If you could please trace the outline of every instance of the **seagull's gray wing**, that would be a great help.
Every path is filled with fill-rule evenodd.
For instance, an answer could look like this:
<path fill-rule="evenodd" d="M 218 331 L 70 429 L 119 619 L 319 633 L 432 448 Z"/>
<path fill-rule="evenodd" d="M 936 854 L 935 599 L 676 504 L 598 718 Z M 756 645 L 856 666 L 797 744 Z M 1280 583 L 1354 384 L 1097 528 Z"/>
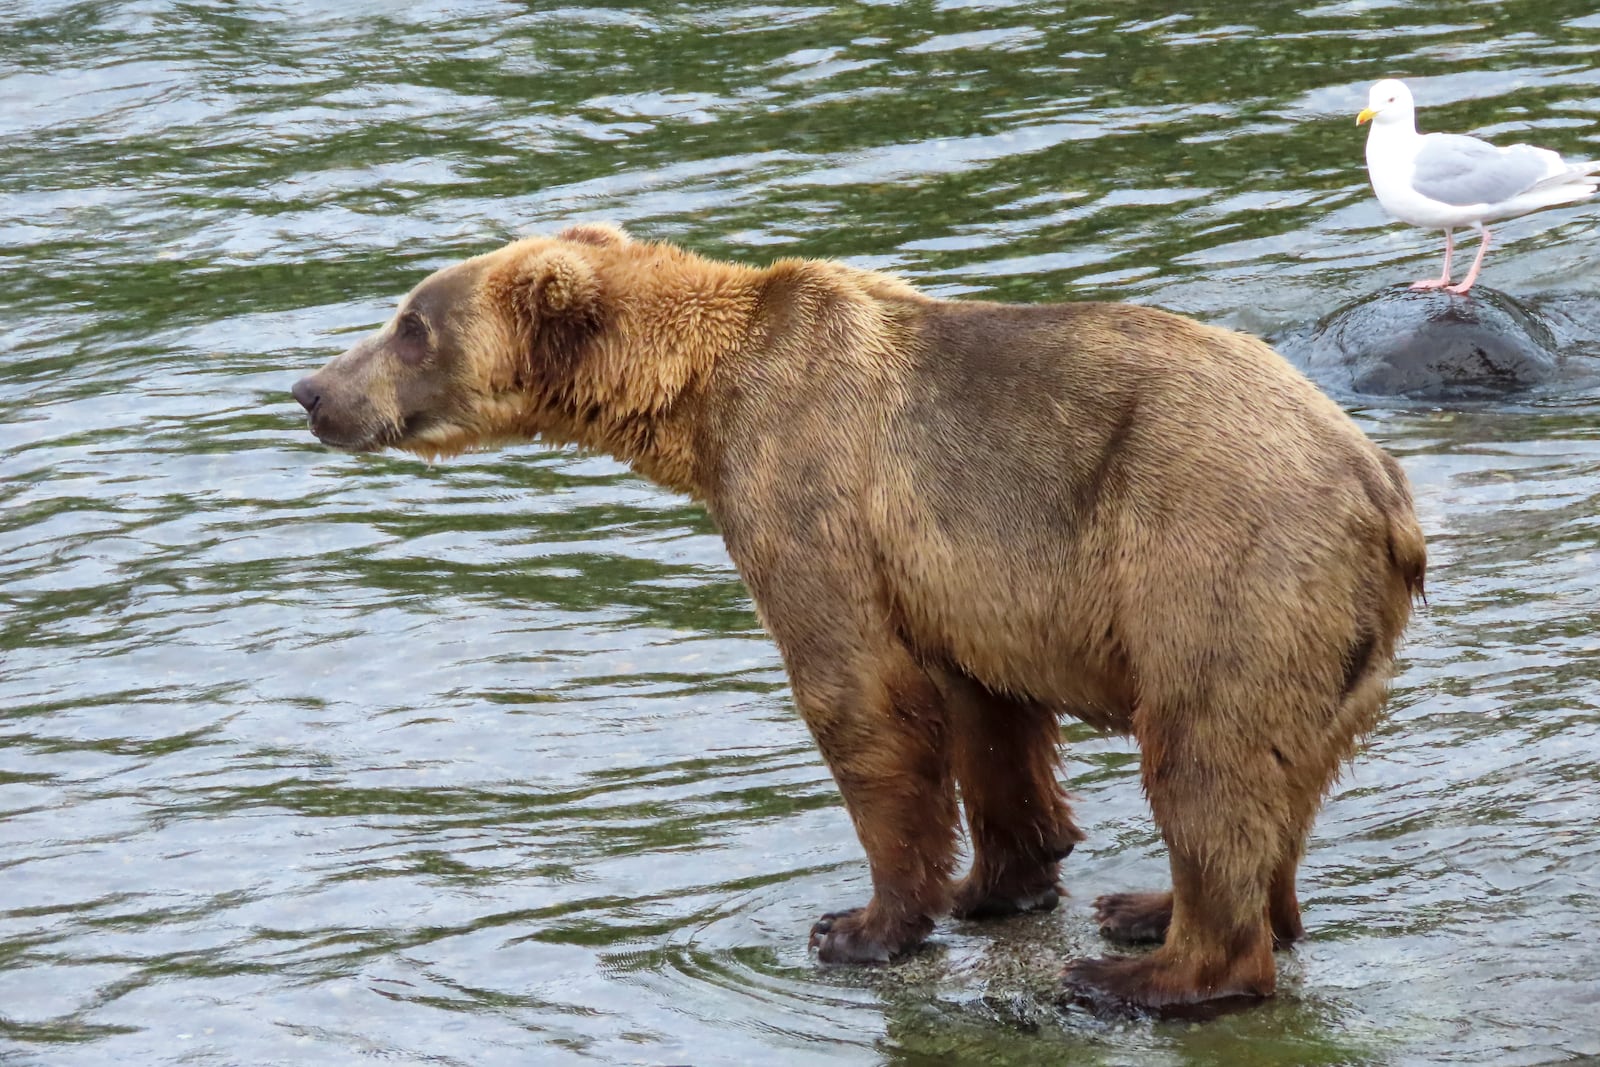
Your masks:
<path fill-rule="evenodd" d="M 1412 185 L 1417 192 L 1431 199 L 1453 206 L 1502 203 L 1522 194 L 1545 177 L 1549 169 L 1547 151 L 1523 145 L 1513 146 L 1503 151 L 1491 144 L 1468 135 L 1427 134 L 1416 157 Z"/>

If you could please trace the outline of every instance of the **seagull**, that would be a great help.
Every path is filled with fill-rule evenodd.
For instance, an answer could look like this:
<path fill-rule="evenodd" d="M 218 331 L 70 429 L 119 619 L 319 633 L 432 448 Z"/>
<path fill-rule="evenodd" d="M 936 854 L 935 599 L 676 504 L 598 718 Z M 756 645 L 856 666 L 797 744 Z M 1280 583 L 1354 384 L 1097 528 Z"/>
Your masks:
<path fill-rule="evenodd" d="M 1388 78 L 1372 86 L 1367 107 L 1357 115 L 1357 125 L 1372 121 L 1365 151 L 1369 177 L 1379 203 L 1391 216 L 1415 226 L 1443 230 L 1446 236 L 1443 275 L 1414 283 L 1412 289 L 1444 288 L 1451 293 L 1467 294 L 1477 279 L 1490 239 L 1484 224 L 1587 198 L 1600 187 L 1600 160 L 1568 165 L 1555 151 L 1520 144 L 1502 148 L 1470 136 L 1440 133 L 1419 134 L 1416 129 L 1412 92 L 1400 81 Z M 1478 251 L 1467 277 L 1458 285 L 1450 285 L 1454 229 L 1470 224 L 1481 236 Z"/>

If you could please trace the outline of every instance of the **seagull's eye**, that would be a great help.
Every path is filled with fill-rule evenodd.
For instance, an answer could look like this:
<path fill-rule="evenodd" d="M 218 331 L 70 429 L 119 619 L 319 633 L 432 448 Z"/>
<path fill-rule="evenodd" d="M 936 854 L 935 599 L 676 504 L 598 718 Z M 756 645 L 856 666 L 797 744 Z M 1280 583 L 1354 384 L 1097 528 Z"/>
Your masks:
<path fill-rule="evenodd" d="M 1391 103 L 1391 104 L 1396 102 L 1397 98 L 1393 96 L 1387 99 L 1387 103 Z"/>

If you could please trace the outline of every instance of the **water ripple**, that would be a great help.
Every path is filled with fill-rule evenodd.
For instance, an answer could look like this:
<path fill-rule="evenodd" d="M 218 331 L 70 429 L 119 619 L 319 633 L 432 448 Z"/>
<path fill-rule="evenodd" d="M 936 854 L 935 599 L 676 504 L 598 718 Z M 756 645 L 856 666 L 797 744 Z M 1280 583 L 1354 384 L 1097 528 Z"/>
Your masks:
<path fill-rule="evenodd" d="M 946 296 L 1136 299 L 1272 335 L 1433 263 L 1436 239 L 1387 221 L 1368 192 L 1353 115 L 1372 79 L 1404 73 L 1426 104 L 1425 123 L 1600 155 L 1600 25 L 1588 4 L 1277 3 L 1179 13 L 1152 3 L 1051 6 L 1024 0 L 537 8 L 492 0 L 424 3 L 0 3 L 0 259 L 8 282 L 0 308 L 0 1056 L 68 1064 L 338 1062 L 361 1056 L 430 1063 L 1535 1063 L 1600 1055 L 1594 989 L 1600 810 L 1600 396 L 1579 391 L 1468 411 L 1363 408 L 1355 416 L 1406 465 L 1432 548 L 1429 602 L 1409 634 L 1391 713 L 1328 800 L 1302 874 L 1309 942 L 1282 960 L 1277 1002 L 1203 1027 L 1096 1020 L 1056 999 L 1061 960 L 1102 950 L 1085 906 L 1097 893 L 1167 881 L 1130 744 L 1068 725 L 1065 773 L 1090 838 L 1066 864 L 1071 897 L 1058 913 L 995 925 L 942 923 L 929 951 L 882 971 L 818 968 L 804 944 L 817 914 L 867 900 L 871 885 L 847 815 L 789 701 L 781 665 L 704 514 L 604 460 L 526 446 L 440 465 L 324 452 L 293 413 L 287 385 L 379 320 L 424 271 L 519 234 L 603 218 L 722 257 L 832 256 L 899 272 Z M 1542 299 L 1573 359 L 1599 357 L 1594 208 L 1571 205 L 1497 229 L 1493 284 Z"/>

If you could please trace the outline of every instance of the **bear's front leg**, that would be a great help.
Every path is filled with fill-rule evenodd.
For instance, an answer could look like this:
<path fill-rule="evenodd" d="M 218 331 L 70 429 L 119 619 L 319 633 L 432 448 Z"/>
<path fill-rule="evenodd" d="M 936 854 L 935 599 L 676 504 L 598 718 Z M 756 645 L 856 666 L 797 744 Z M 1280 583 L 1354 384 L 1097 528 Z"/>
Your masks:
<path fill-rule="evenodd" d="M 866 524 L 857 511 L 856 468 L 788 470 L 791 450 L 777 447 L 797 435 L 766 432 L 774 448 L 744 460 L 758 475 L 743 474 L 722 486 L 727 503 L 712 507 L 762 620 L 784 657 L 796 705 L 841 793 L 870 866 L 873 896 L 863 907 L 832 910 L 817 922 L 809 939 L 823 962 L 882 963 L 913 950 L 931 932 L 935 918 L 949 913 L 958 824 L 948 713 L 943 695 L 908 644 L 893 596 L 892 576 L 881 574 L 876 550 L 864 539 Z"/>
<path fill-rule="evenodd" d="M 857 650 L 840 660 L 811 660 L 805 652 L 789 656 L 797 703 L 839 787 L 869 862 L 874 893 L 867 906 L 825 914 L 812 928 L 810 942 L 823 962 L 835 963 L 883 963 L 916 948 L 932 930 L 935 917 L 949 912 L 951 875 L 956 854 L 957 816 L 944 710 L 937 688 L 903 648 L 881 645 L 869 653 Z"/>
<path fill-rule="evenodd" d="M 885 621 L 886 611 L 836 580 L 839 576 L 750 568 L 746 573 L 764 620 L 786 660 L 795 702 L 839 788 L 870 866 L 874 896 L 864 907 L 828 912 L 812 928 L 810 942 L 823 962 L 881 964 L 914 949 L 931 932 L 935 918 L 949 912 L 951 874 L 955 863 L 958 822 L 945 704 L 938 688 Z"/>
<path fill-rule="evenodd" d="M 971 872 L 954 887 L 951 912 L 958 919 L 978 920 L 1054 909 L 1065 891 L 1060 884 L 1060 864 L 1084 836 L 1074 823 L 1064 791 L 1059 783 L 1061 734 L 1054 709 L 1041 703 L 994 692 L 956 669 L 935 669 L 932 674 L 942 693 L 951 726 L 952 765 L 966 811 L 973 855 Z"/>

